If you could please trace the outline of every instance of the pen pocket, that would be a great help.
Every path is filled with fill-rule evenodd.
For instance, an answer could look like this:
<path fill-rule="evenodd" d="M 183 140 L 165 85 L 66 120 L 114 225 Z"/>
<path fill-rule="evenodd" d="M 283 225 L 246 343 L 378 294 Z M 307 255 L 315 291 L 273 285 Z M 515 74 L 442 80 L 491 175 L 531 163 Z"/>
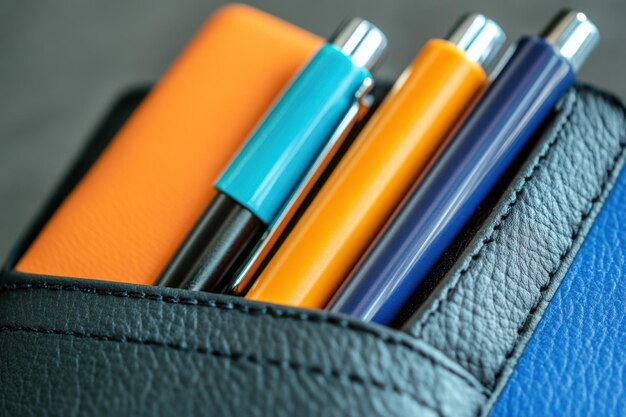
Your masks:
<path fill-rule="evenodd" d="M 142 96 L 140 91 L 122 100 L 49 205 L 3 271 L 0 281 L 0 406 L 5 415 L 389 415 L 477 416 L 488 413 L 566 272 L 622 168 L 626 143 L 624 109 L 618 101 L 587 86 L 578 86 L 566 96 L 521 159 L 483 205 L 421 289 L 415 305 L 407 307 L 395 330 L 323 312 L 267 305 L 233 297 L 171 289 L 81 279 L 27 275 L 10 269 L 54 208 L 91 163 Z"/>

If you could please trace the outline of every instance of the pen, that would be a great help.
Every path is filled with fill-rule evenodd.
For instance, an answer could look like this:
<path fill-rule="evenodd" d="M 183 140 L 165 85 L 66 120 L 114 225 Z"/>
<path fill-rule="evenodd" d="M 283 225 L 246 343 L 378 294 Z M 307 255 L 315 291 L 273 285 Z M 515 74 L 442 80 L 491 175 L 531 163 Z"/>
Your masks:
<path fill-rule="evenodd" d="M 576 12 L 563 12 L 549 26 L 542 37 L 530 36 L 521 39 L 506 64 L 457 131 L 451 141 L 394 215 L 359 263 L 329 306 L 329 310 L 355 316 L 367 321 L 389 324 L 408 300 L 502 174 L 557 102 L 575 81 L 577 71 L 599 40 L 598 29 L 584 14 Z"/>
<path fill-rule="evenodd" d="M 329 177 L 297 223 L 248 291 L 246 298 L 290 305 L 317 308 L 323 308 L 414 181 L 453 126 L 480 90 L 486 77 L 484 68 L 488 66 L 504 42 L 504 34 L 497 24 L 480 14 L 471 14 L 461 20 L 447 39 L 433 39 L 427 43 L 401 77 Z"/>
<path fill-rule="evenodd" d="M 373 84 L 370 71 L 380 58 L 386 47 L 386 38 L 380 30 L 366 20 L 355 18 L 345 22 L 292 81 L 214 185 L 218 193 L 159 278 L 158 284 L 197 290 L 222 292 L 267 231 L 278 217 L 294 191 L 307 189 L 300 184 L 303 177 L 310 179 L 310 169 L 321 169 L 328 158 L 328 153 L 338 147 L 331 142 L 340 136 L 333 133 L 345 120 L 348 115 L 355 116 L 351 111 Z"/>

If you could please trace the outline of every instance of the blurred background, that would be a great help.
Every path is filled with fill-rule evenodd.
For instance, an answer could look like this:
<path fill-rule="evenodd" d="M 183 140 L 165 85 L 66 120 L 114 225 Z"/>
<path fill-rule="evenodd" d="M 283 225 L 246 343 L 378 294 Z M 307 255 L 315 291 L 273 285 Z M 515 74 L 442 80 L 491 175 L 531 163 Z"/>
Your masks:
<path fill-rule="evenodd" d="M 0 201 L 0 258 L 4 259 L 13 244 L 36 213 L 115 99 L 129 87 L 151 83 L 159 77 L 206 18 L 218 7 L 226 2 L 207 0 L 113 0 L 90 2 L 76 0 L 4 2 L 0 6 Z M 357 15 L 371 20 L 387 33 L 391 50 L 378 72 L 379 77 L 394 79 L 410 61 L 427 38 L 444 36 L 462 13 L 469 11 L 483 12 L 500 23 L 511 41 L 522 35 L 538 33 L 563 6 L 584 11 L 598 26 L 602 35 L 601 43 L 581 72 L 580 79 L 626 97 L 626 83 L 624 73 L 626 66 L 626 0 L 599 1 L 531 0 L 524 1 L 396 0 L 392 1 L 368 0 L 256 0 L 243 1 L 327 38 L 344 17 Z"/>

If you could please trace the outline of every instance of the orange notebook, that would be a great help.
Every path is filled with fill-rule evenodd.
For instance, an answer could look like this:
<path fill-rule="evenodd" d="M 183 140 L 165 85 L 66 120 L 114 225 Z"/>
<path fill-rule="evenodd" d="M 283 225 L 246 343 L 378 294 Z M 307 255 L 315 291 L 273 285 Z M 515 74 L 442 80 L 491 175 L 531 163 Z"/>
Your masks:
<path fill-rule="evenodd" d="M 292 77 L 322 45 L 322 39 L 248 6 L 230 5 L 219 10 L 211 17 L 112 141 L 89 171 L 54 214 L 18 262 L 15 269 L 23 272 L 144 284 L 152 284 L 215 194 L 213 183 L 267 109 Z"/>

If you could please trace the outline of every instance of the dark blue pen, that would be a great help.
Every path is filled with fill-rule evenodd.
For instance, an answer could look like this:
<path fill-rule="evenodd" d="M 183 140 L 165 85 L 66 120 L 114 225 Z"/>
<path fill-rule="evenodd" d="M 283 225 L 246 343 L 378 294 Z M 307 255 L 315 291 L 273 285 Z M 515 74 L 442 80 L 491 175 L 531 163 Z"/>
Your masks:
<path fill-rule="evenodd" d="M 387 324 L 393 320 L 502 174 L 554 106 L 575 81 L 576 72 L 599 40 L 598 29 L 581 13 L 568 11 L 559 15 L 541 37 L 523 37 L 493 82 L 458 129 L 447 146 L 432 165 L 427 173 L 413 189 L 371 246 L 328 306 L 331 311 L 352 315 L 364 320 Z"/>

